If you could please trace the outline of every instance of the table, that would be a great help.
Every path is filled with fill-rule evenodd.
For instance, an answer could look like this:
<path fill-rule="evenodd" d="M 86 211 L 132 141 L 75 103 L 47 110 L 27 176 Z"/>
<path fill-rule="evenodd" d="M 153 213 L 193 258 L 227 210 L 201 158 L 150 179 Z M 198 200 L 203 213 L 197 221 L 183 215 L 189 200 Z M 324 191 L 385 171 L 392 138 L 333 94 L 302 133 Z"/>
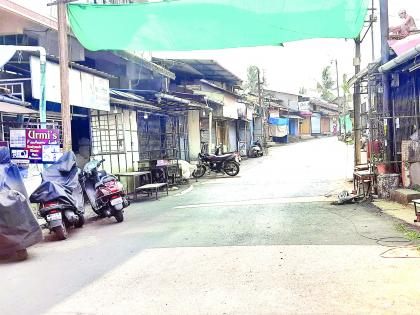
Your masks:
<path fill-rule="evenodd" d="M 415 222 L 420 222 L 420 213 L 417 209 L 417 205 L 420 204 L 420 199 L 416 199 L 412 201 L 414 204 L 414 206 L 416 218 L 414 221 Z"/>
<path fill-rule="evenodd" d="M 355 165 L 354 170 L 355 171 L 362 171 L 369 170 L 370 168 L 370 164 L 358 164 L 360 165 Z"/>
<path fill-rule="evenodd" d="M 374 173 L 369 170 L 364 170 L 362 171 L 357 171 L 353 173 L 354 183 L 354 188 L 358 196 L 359 194 L 360 196 L 359 190 L 360 192 L 360 185 L 362 185 L 363 193 L 363 197 L 367 197 L 371 194 L 371 190 L 372 184 L 374 177 Z M 365 183 L 368 183 L 367 191 L 365 191 Z"/>
<path fill-rule="evenodd" d="M 149 178 L 149 182 L 151 185 L 152 181 L 152 175 L 150 171 L 139 171 L 135 172 L 130 172 L 113 174 L 118 178 L 119 182 L 122 177 L 132 178 L 133 180 L 133 187 L 132 185 L 133 191 L 133 199 L 136 200 L 137 200 L 137 186 L 140 185 L 140 178 L 144 176 L 148 176 Z"/>
<path fill-rule="evenodd" d="M 166 192 L 168 196 L 168 183 L 157 183 L 151 184 L 153 183 L 149 184 L 147 184 L 139 187 L 136 189 L 140 191 L 143 190 L 149 191 L 150 190 L 155 190 L 156 198 L 157 201 L 158 197 L 158 191 L 160 187 L 166 186 Z M 149 195 L 149 192 L 148 193 Z"/>

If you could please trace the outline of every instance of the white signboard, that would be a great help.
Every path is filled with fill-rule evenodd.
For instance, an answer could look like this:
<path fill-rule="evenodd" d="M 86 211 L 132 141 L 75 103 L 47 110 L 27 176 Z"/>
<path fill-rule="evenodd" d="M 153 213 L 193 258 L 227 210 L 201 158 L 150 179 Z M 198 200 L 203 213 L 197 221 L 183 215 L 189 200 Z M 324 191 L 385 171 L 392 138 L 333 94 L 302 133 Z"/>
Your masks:
<path fill-rule="evenodd" d="M 223 117 L 234 119 L 238 119 L 238 107 L 236 102 L 225 102 L 225 104 L 223 107 Z"/>
<path fill-rule="evenodd" d="M 110 109 L 109 80 L 84 72 L 74 69 L 70 69 L 69 74 L 70 105 L 105 111 L 109 111 Z M 47 62 L 46 69 L 46 95 L 47 101 L 58 103 L 61 103 L 60 86 L 60 76 L 59 65 L 51 62 Z M 36 99 L 40 99 L 40 62 L 38 57 L 31 56 L 30 60 L 32 87 L 32 97 Z"/>
<path fill-rule="evenodd" d="M 42 161 L 45 163 L 53 163 L 57 161 L 63 154 L 60 149 L 60 145 L 43 145 L 42 148 Z"/>
<path fill-rule="evenodd" d="M 310 102 L 309 101 L 305 101 L 303 102 L 299 102 L 298 105 L 299 111 L 306 112 L 310 112 L 311 110 Z"/>
<path fill-rule="evenodd" d="M 249 107 L 247 107 L 247 120 L 251 121 L 253 119 L 254 109 Z"/>

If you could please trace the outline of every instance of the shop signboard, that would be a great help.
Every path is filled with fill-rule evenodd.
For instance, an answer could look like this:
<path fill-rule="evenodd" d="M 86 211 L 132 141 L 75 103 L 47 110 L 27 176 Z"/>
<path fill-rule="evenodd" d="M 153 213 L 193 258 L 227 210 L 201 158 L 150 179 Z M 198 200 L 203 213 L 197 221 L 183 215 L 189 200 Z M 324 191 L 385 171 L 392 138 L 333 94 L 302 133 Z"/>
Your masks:
<path fill-rule="evenodd" d="M 110 111 L 110 93 L 109 80 L 92 74 L 74 69 L 69 69 L 70 104 L 76 106 L 104 111 Z M 61 103 L 60 84 L 60 74 L 59 65 L 55 63 L 47 61 L 46 68 L 46 95 L 47 101 L 58 103 Z M 32 97 L 36 99 L 40 99 L 40 91 L 39 87 L 41 83 L 39 67 L 40 69 L 40 62 L 38 57 L 31 56 L 30 60 L 32 88 Z"/>
<path fill-rule="evenodd" d="M 11 157 L 15 162 L 24 163 L 52 163 L 58 159 L 61 155 L 59 142 L 60 138 L 60 133 L 58 129 L 10 129 L 10 145 Z"/>

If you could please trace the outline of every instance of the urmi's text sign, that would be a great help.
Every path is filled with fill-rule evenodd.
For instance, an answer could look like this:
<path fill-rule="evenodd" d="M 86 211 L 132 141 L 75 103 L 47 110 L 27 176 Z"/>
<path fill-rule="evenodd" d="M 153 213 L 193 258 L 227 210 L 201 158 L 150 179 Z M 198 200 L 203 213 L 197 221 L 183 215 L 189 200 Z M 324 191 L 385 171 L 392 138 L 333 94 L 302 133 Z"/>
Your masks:
<path fill-rule="evenodd" d="M 54 162 L 60 154 L 60 145 L 59 147 L 60 135 L 58 129 L 10 129 L 10 147 L 12 159 L 17 160 L 20 162 L 33 163 L 45 163 Z"/>

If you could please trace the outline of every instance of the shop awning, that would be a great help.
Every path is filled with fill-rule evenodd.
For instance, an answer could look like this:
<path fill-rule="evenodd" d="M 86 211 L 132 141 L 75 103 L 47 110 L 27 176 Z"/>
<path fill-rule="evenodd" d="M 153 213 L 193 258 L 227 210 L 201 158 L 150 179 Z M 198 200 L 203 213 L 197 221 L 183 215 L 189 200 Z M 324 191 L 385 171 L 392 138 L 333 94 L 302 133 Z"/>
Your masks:
<path fill-rule="evenodd" d="M 300 120 L 304 119 L 300 116 L 296 115 L 288 115 L 287 118 L 292 119 L 302 119 Z"/>
<path fill-rule="evenodd" d="M 277 46 L 286 42 L 315 38 L 356 38 L 363 26 L 369 1 L 365 0 L 201 0 L 178 0 L 117 5 L 101 5 L 72 3 L 68 5 L 69 19 L 72 31 L 84 47 L 92 51 L 101 50 L 127 50 L 160 51 L 216 49 L 259 46 Z"/>
<path fill-rule="evenodd" d="M 289 123 L 289 122 L 288 118 L 280 118 L 270 117 L 268 121 L 270 125 L 276 125 L 281 126 L 290 124 Z"/>
<path fill-rule="evenodd" d="M 111 89 L 110 91 L 112 104 L 119 104 L 137 107 L 146 110 L 158 112 L 177 112 L 190 110 L 209 109 L 205 105 L 198 102 L 177 96 L 165 93 L 153 91 L 129 90 L 120 91 L 122 90 Z"/>
<path fill-rule="evenodd" d="M 23 106 L 12 104 L 4 102 L 0 102 L 0 112 L 3 113 L 15 114 L 22 115 L 36 115 L 39 113 L 38 112 L 29 108 L 27 108 Z"/>

